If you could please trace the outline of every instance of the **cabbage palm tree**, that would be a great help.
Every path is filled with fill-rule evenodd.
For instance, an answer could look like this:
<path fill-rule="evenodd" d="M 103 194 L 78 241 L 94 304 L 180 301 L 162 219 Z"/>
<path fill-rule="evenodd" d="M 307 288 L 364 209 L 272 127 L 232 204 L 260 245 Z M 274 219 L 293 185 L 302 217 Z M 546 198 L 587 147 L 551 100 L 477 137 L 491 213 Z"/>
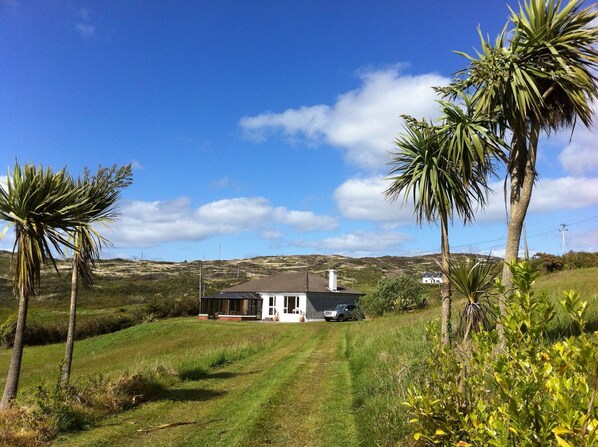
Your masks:
<path fill-rule="evenodd" d="M 506 161 L 505 198 L 509 206 L 508 228 L 503 275 L 504 282 L 509 285 L 512 275 L 507 265 L 518 258 L 521 235 L 535 180 L 539 138 L 542 132 L 549 134 L 560 129 L 573 127 L 579 121 L 589 127 L 593 118 L 592 103 L 598 96 L 597 78 L 598 58 L 598 29 L 595 25 L 598 13 L 594 7 L 583 8 L 583 0 L 526 0 L 517 11 L 512 10 L 509 22 L 494 42 L 482 39 L 482 50 L 474 57 L 464 54 L 470 61 L 467 68 L 460 72 L 461 78 L 443 91 L 450 96 L 465 90 L 472 92 L 472 100 L 476 110 L 493 118 L 495 132 L 500 136 L 511 135 Z M 504 312 L 505 302 L 501 300 L 500 305 Z"/>
<path fill-rule="evenodd" d="M 490 330 L 491 322 L 489 316 L 494 316 L 490 306 L 483 302 L 483 298 L 488 297 L 495 288 L 495 279 L 500 270 L 498 264 L 488 256 L 485 260 L 467 259 L 462 259 L 456 262 L 452 262 L 448 272 L 445 272 L 450 279 L 452 285 L 455 290 L 465 297 L 466 301 L 460 320 L 459 332 L 463 334 L 463 340 L 467 341 L 469 334 L 482 328 L 486 330 Z"/>
<path fill-rule="evenodd" d="M 5 387 L 0 406 L 0 410 L 8 409 L 17 395 L 23 350 L 23 342 L 29 298 L 36 295 L 40 282 L 41 265 L 50 263 L 56 268 L 54 256 L 63 253 L 63 247 L 72 247 L 66 232 L 86 223 L 89 202 L 82 198 L 81 190 L 64 169 L 57 172 L 32 165 L 26 165 L 22 168 L 16 163 L 12 173 L 8 174 L 6 187 L 0 187 L 0 218 L 14 228 L 15 240 L 13 251 L 14 292 L 19 302 L 15 338 Z"/>
<path fill-rule="evenodd" d="M 94 203 L 93 210 L 86 225 L 78 225 L 71 231 L 71 242 L 74 247 L 72 259 L 71 290 L 69 318 L 68 328 L 64 359 L 61 374 L 61 382 L 64 386 L 69 381 L 71 372 L 76 326 L 76 314 L 79 285 L 80 280 L 84 286 L 90 287 L 93 283 L 93 269 L 95 262 L 99 257 L 102 245 L 108 242 L 97 230 L 93 225 L 110 223 L 117 217 L 116 206 L 122 189 L 131 184 L 132 166 L 128 165 L 117 169 L 115 165 L 111 168 L 100 168 L 94 176 L 90 176 L 88 170 L 84 172 L 83 178 L 78 181 L 78 185 L 83 191 L 90 203 Z"/>
<path fill-rule="evenodd" d="M 488 161 L 483 150 L 480 164 L 473 156 L 470 166 L 460 166 L 463 156 L 457 161 L 451 157 L 451 142 L 455 136 L 455 127 L 446 120 L 440 127 L 424 121 L 418 121 L 410 117 L 403 117 L 405 121 L 405 132 L 395 141 L 399 151 L 394 152 L 388 179 L 392 182 L 384 194 L 393 201 L 403 196 L 403 203 L 412 200 L 417 221 L 420 225 L 425 221 L 429 223 L 439 221 L 441 232 L 441 264 L 443 272 L 448 272 L 450 261 L 450 249 L 448 235 L 449 221 L 452 221 L 455 211 L 465 222 L 472 221 L 477 204 L 484 207 L 486 200 L 486 169 L 491 169 L 488 163 L 484 169 L 481 165 Z M 441 335 L 444 344 L 450 343 L 451 293 L 449 278 L 443 273 L 443 282 L 441 290 L 442 305 L 441 316 Z M 464 144 L 462 148 L 472 150 L 474 145 Z M 446 103 L 444 107 L 453 108 Z"/>

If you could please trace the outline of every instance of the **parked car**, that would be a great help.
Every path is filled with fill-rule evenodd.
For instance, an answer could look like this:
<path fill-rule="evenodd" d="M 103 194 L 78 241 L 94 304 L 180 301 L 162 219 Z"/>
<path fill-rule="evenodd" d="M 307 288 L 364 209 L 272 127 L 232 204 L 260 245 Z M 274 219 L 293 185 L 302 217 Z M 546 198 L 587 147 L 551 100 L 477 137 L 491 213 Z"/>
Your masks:
<path fill-rule="evenodd" d="M 355 305 L 351 304 L 337 304 L 334 308 L 324 311 L 324 317 L 326 321 L 336 320 L 340 322 L 354 318 Z"/>

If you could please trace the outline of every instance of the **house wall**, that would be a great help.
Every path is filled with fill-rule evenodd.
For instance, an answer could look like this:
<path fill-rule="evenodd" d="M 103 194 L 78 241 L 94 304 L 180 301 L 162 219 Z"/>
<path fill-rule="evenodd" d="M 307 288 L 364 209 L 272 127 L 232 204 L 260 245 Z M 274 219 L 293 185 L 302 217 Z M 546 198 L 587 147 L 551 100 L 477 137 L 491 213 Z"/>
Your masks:
<path fill-rule="evenodd" d="M 259 293 L 263 300 L 262 315 L 262 319 L 271 319 L 274 317 L 269 312 L 270 297 L 274 297 L 275 305 L 275 311 L 278 316 L 280 322 L 295 322 L 299 321 L 299 315 L 305 315 L 307 298 L 305 293 Z M 299 296 L 299 304 L 297 312 L 292 312 L 292 309 L 288 309 L 288 312 L 284 313 L 285 307 L 284 309 L 285 296 Z"/>
<path fill-rule="evenodd" d="M 422 279 L 422 283 L 427 284 L 441 284 L 442 282 L 442 277 L 423 277 Z"/>
<path fill-rule="evenodd" d="M 315 294 L 311 293 L 307 295 L 306 316 L 307 319 L 324 319 L 323 311 L 333 308 L 336 304 L 355 304 L 359 297 L 359 295 L 337 293 L 331 292 L 329 293 L 319 293 Z"/>
<path fill-rule="evenodd" d="M 324 319 L 323 311 L 333 307 L 337 304 L 355 304 L 359 297 L 359 295 L 330 292 L 331 293 L 259 293 L 263 300 L 262 315 L 262 319 L 269 320 L 273 318 L 273 315 L 269 314 L 269 307 L 270 297 L 274 297 L 276 314 L 280 322 L 299 322 L 301 314 L 308 320 L 315 320 Z M 299 296 L 299 312 L 284 312 L 284 296 Z"/>

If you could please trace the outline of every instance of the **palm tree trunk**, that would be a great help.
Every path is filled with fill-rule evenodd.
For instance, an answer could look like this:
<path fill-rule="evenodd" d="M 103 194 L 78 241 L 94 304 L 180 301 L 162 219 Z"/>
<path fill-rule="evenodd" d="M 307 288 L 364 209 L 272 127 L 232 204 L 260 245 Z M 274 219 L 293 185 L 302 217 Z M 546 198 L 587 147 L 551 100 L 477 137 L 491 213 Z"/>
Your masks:
<path fill-rule="evenodd" d="M 533 124 L 531 132 L 528 147 L 521 151 L 521 158 L 526 157 L 520 162 L 516 162 L 510 173 L 511 180 L 510 191 L 510 205 L 509 220 L 507 230 L 507 240 L 504 260 L 505 264 L 503 267 L 503 281 L 506 286 L 510 286 L 512 281 L 512 276 L 507 264 L 518 259 L 521 236 L 526 215 L 531 199 L 533 187 L 536 176 L 536 161 L 537 147 L 539 135 L 539 125 Z M 502 300 L 501 312 L 504 311 L 504 297 Z"/>
<path fill-rule="evenodd" d="M 6 410 L 10 408 L 17 395 L 24 344 L 24 338 L 29 297 L 27 293 L 21 290 L 19 298 L 19 305 L 15 335 L 12 354 L 3 395 L 0 404 L 0 410 Z"/>
<path fill-rule="evenodd" d="M 509 174 L 511 179 L 510 186 L 510 202 L 509 219 L 507 230 L 507 238 L 502 276 L 503 284 L 509 289 L 512 285 L 512 274 L 509 268 L 509 263 L 517 261 L 518 257 L 522 232 L 527 212 L 531 199 L 533 187 L 536 176 L 536 155 L 540 129 L 538 124 L 533 124 L 531 131 L 528 148 L 519 148 L 520 160 L 516 160 Z M 501 295 L 499 299 L 500 314 L 504 316 L 506 308 L 506 297 Z M 503 328 L 499 320 L 498 327 L 499 340 L 503 343 L 504 339 Z"/>
<path fill-rule="evenodd" d="M 74 347 L 74 343 L 76 327 L 76 317 L 78 293 L 78 287 L 79 283 L 78 278 L 78 272 L 76 266 L 75 253 L 72 264 L 71 293 L 68 330 L 65 347 L 65 351 L 61 374 L 61 378 L 60 381 L 63 386 L 69 382 L 71 372 Z"/>
<path fill-rule="evenodd" d="M 442 275 L 441 298 L 442 302 L 441 309 L 441 337 L 443 344 L 447 345 L 450 344 L 451 338 L 451 292 L 450 281 L 446 272 L 449 272 L 450 256 L 450 251 L 448 237 L 448 217 L 445 215 L 441 215 L 441 259 Z"/>

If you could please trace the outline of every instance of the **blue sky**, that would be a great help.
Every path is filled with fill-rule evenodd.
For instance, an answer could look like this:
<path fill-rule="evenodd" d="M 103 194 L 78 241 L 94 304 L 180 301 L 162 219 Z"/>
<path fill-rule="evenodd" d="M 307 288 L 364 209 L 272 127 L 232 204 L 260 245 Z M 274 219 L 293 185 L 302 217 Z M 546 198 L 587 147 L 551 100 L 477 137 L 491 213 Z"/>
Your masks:
<path fill-rule="evenodd" d="M 121 219 L 103 232 L 115 245 L 104 250 L 103 256 L 162 260 L 225 259 L 287 254 L 339 254 L 351 256 L 408 255 L 439 252 L 439 229 L 434 225 L 416 226 L 411 206 L 386 202 L 382 195 L 394 140 L 401 130 L 401 114 L 432 118 L 437 114 L 431 87 L 444 84 L 466 63 L 454 50 L 470 52 L 478 45 L 477 26 L 492 37 L 502 28 L 508 15 L 507 0 L 416 1 L 90 1 L 60 0 L 38 1 L 0 0 L 0 172 L 6 174 L 16 161 L 67 169 L 76 176 L 86 167 L 134 164 L 134 184 L 122 194 Z M 566 250 L 598 251 L 598 155 L 595 129 L 577 128 L 570 142 L 569 135 L 556 135 L 541 144 L 538 181 L 527 222 L 529 250 L 561 253 L 560 224 L 567 224 Z M 506 229 L 501 180 L 496 178 L 495 195 L 473 225 L 464 227 L 457 221 L 450 230 L 452 250 L 502 254 Z M 0 243 L 0 248 L 11 249 L 13 240 L 10 232 Z"/>

